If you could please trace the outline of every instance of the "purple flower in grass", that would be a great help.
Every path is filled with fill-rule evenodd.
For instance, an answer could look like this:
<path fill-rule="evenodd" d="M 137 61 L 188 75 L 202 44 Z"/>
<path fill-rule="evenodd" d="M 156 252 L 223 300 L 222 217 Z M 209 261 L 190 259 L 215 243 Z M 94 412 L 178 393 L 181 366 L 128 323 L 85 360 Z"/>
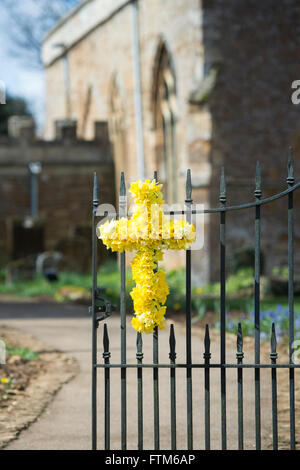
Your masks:
<path fill-rule="evenodd" d="M 295 328 L 296 330 L 300 330 L 300 316 L 296 318 L 295 321 Z"/>
<path fill-rule="evenodd" d="M 268 338 L 268 334 L 265 332 L 261 332 L 260 335 L 260 337 L 262 341 L 266 341 Z"/>

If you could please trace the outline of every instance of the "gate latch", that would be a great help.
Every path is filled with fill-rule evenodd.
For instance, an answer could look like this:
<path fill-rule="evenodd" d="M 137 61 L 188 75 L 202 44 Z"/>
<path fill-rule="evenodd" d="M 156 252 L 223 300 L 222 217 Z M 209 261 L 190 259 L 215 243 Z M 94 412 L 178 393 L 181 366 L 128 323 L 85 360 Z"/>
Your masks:
<path fill-rule="evenodd" d="M 104 320 L 110 316 L 112 312 L 116 310 L 116 306 L 112 305 L 110 301 L 104 298 L 96 296 L 97 301 L 103 302 L 103 305 L 96 305 L 95 308 L 96 313 L 101 313 L 101 315 L 97 315 L 96 318 L 96 327 L 100 326 L 99 325 L 99 322 Z M 89 308 L 90 312 L 92 313 L 92 307 Z"/>

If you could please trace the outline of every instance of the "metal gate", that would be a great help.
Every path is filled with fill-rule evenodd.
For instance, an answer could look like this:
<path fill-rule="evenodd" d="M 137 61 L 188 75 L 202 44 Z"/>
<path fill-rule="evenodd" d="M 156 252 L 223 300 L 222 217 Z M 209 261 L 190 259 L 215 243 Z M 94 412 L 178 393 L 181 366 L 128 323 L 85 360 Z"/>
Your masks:
<path fill-rule="evenodd" d="M 137 449 L 143 450 L 143 370 L 149 368 L 153 370 L 153 400 L 154 450 L 160 450 L 159 399 L 159 370 L 166 367 L 170 373 L 170 438 L 172 451 L 177 449 L 176 434 L 176 370 L 183 367 L 186 371 L 186 427 L 187 449 L 192 451 L 195 447 L 193 440 L 193 390 L 192 383 L 193 369 L 203 369 L 204 377 L 204 404 L 205 449 L 210 450 L 211 444 L 210 369 L 220 369 L 221 433 L 222 450 L 227 449 L 226 381 L 227 369 L 234 368 L 237 372 L 238 450 L 244 449 L 244 430 L 243 373 L 245 368 L 253 369 L 255 393 L 255 434 L 256 450 L 261 449 L 261 369 L 269 369 L 271 378 L 272 422 L 273 448 L 278 450 L 277 368 L 288 368 L 289 375 L 290 448 L 295 450 L 295 369 L 300 367 L 293 359 L 294 345 L 294 224 L 293 194 L 300 186 L 299 182 L 295 184 L 292 152 L 290 148 L 288 163 L 287 190 L 268 198 L 262 199 L 260 168 L 259 163 L 257 165 L 254 201 L 246 204 L 231 206 L 226 206 L 226 185 L 224 169 L 222 171 L 220 185 L 219 207 L 201 211 L 207 214 L 218 213 L 220 220 L 220 359 L 218 363 L 211 363 L 210 336 L 208 325 L 205 332 L 203 362 L 195 364 L 192 360 L 191 337 L 191 271 L 192 255 L 191 250 L 186 250 L 186 322 L 185 339 L 186 360 L 182 363 L 176 363 L 175 338 L 173 324 L 170 328 L 169 342 L 170 346 L 169 361 L 158 363 L 158 335 L 157 326 L 153 334 L 153 363 L 143 363 L 142 340 L 141 334 L 137 332 L 136 355 L 136 364 L 126 362 L 126 352 L 125 253 L 120 254 L 120 270 L 121 282 L 120 303 L 121 363 L 111 363 L 110 358 L 108 330 L 106 323 L 103 329 L 103 361 L 98 363 L 97 344 L 97 329 L 100 321 L 109 316 L 112 308 L 110 302 L 101 298 L 97 286 L 97 253 L 96 224 L 105 214 L 97 210 L 99 206 L 97 176 L 94 175 L 92 234 L 92 272 L 93 276 L 92 301 L 92 448 L 97 450 L 97 377 L 99 369 L 104 370 L 104 386 L 103 390 L 105 403 L 104 434 L 103 448 L 110 450 L 110 373 L 112 368 L 120 368 L 121 382 L 121 449 L 127 450 L 127 372 L 130 367 L 137 370 L 137 402 L 138 430 Z M 270 363 L 261 363 L 260 344 L 260 312 L 261 206 L 271 203 L 280 198 L 287 198 L 288 268 L 289 340 L 289 362 L 282 364 L 277 364 L 276 339 L 276 324 L 272 324 L 270 359 Z M 255 237 L 254 290 L 254 342 L 254 363 L 244 363 L 242 324 L 238 325 L 236 363 L 227 363 L 226 358 L 226 289 L 225 266 L 226 242 L 226 214 L 230 211 L 254 210 Z M 191 173 L 187 171 L 185 210 L 166 213 L 170 214 L 183 214 L 188 221 L 198 211 L 192 208 L 192 194 Z M 120 189 L 120 208 L 117 217 L 126 215 L 125 202 L 126 187 L 122 173 Z"/>

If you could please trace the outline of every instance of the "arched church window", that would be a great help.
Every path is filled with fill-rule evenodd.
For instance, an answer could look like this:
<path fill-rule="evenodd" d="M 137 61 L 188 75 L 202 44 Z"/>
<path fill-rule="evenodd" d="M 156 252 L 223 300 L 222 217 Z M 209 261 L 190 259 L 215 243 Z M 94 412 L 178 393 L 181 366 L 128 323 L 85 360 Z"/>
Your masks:
<path fill-rule="evenodd" d="M 177 186 L 177 168 L 176 145 L 176 126 L 177 108 L 175 75 L 173 69 L 170 55 L 165 45 L 161 44 L 158 52 L 155 81 L 155 119 L 156 147 L 157 165 L 159 173 L 159 179 L 164 183 L 165 193 L 164 195 L 169 204 L 176 202 Z"/>

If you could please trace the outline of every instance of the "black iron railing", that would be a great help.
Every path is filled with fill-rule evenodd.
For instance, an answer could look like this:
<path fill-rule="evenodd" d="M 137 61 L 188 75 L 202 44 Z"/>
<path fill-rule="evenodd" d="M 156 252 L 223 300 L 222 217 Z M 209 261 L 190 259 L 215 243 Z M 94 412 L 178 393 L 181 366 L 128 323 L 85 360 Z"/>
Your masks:
<path fill-rule="evenodd" d="M 93 293 L 92 305 L 92 448 L 97 449 L 97 369 L 104 369 L 104 448 L 110 450 L 110 369 L 120 369 L 121 377 L 121 449 L 127 450 L 127 369 L 137 369 L 137 400 L 138 432 L 137 449 L 143 450 L 143 369 L 153 369 L 153 396 L 154 450 L 160 450 L 159 369 L 170 369 L 170 433 L 171 449 L 175 450 L 177 445 L 176 398 L 176 369 L 186 368 L 187 449 L 193 450 L 193 416 L 192 375 L 193 369 L 204 369 L 204 413 L 205 449 L 209 450 L 211 446 L 211 411 L 210 400 L 211 394 L 210 373 L 211 369 L 219 369 L 221 377 L 220 399 L 221 403 L 221 446 L 224 451 L 227 447 L 226 390 L 226 369 L 237 369 L 238 450 L 244 449 L 244 420 L 243 373 L 244 369 L 254 369 L 255 411 L 255 430 L 256 450 L 261 449 L 261 381 L 260 374 L 262 369 L 271 369 L 272 424 L 273 448 L 278 450 L 277 372 L 279 368 L 289 370 L 290 423 L 290 448 L 295 450 L 295 371 L 300 365 L 293 362 L 294 344 L 294 229 L 293 196 L 295 190 L 299 188 L 300 183 L 295 184 L 292 151 L 290 150 L 288 165 L 287 190 L 268 198 L 262 199 L 260 167 L 257 163 L 254 202 L 233 206 L 226 206 L 226 183 L 224 169 L 222 169 L 220 185 L 220 207 L 216 208 L 200 210 L 193 208 L 191 174 L 189 169 L 187 173 L 185 210 L 164 212 L 169 215 L 185 215 L 187 221 L 191 221 L 192 215 L 203 213 L 209 214 L 220 213 L 220 363 L 211 363 L 210 340 L 209 326 L 205 329 L 203 363 L 192 362 L 191 293 L 191 250 L 186 250 L 186 359 L 184 363 L 176 363 L 176 346 L 174 326 L 170 326 L 169 347 L 169 363 L 159 363 L 158 350 L 158 332 L 157 327 L 153 334 L 153 363 L 144 363 L 142 335 L 138 332 L 136 344 L 136 363 L 126 363 L 126 279 L 125 274 L 126 264 L 125 253 L 120 254 L 120 274 L 121 280 L 120 303 L 120 337 L 121 363 L 110 363 L 110 356 L 108 331 L 106 323 L 103 330 L 103 363 L 97 362 L 97 329 L 99 322 L 98 312 L 97 267 L 97 254 L 96 225 L 98 218 L 107 215 L 99 210 L 97 176 L 94 177 L 92 252 Z M 288 298 L 289 306 L 289 363 L 277 364 L 275 323 L 271 326 L 270 363 L 261 363 L 260 346 L 260 312 L 261 206 L 286 196 L 288 200 L 288 258 L 289 280 Z M 255 213 L 254 310 L 254 363 L 244 363 L 243 340 L 242 325 L 238 323 L 236 363 L 226 363 L 226 282 L 225 271 L 226 249 L 226 212 L 246 209 L 254 209 Z M 126 192 L 124 175 L 122 172 L 120 190 L 120 207 L 117 217 L 131 216 L 127 213 L 125 200 Z"/>

